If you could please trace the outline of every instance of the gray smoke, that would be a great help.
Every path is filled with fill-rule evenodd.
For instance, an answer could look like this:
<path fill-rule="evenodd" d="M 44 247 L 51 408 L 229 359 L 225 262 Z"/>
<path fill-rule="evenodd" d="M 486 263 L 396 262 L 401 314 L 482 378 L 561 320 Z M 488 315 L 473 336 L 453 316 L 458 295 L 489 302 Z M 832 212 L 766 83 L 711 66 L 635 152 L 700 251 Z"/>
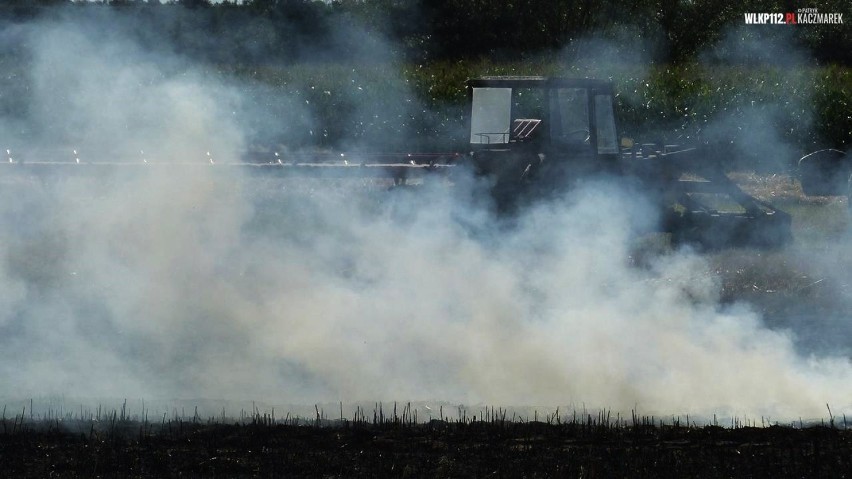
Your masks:
<path fill-rule="evenodd" d="M 636 263 L 634 234 L 656 221 L 650 205 L 616 180 L 592 182 L 532 209 L 511 223 L 494 216 L 480 181 L 462 174 L 451 184 L 439 181 L 414 189 L 388 189 L 377 182 L 249 178 L 215 166 L 157 173 L 123 173 L 97 178 L 62 177 L 49 181 L 4 176 L 0 212 L 0 396 L 10 400 L 43 396 L 242 400 L 294 403 L 413 400 L 541 406 L 586 404 L 620 411 L 817 417 L 829 402 L 836 413 L 850 409 L 852 369 L 848 357 L 798 349 L 795 327 L 770 329 L 749 303 L 720 303 L 721 287 L 709 259 L 684 249 Z M 208 150 L 218 162 L 236 161 L 249 133 L 233 117 L 247 108 L 241 91 L 182 63 L 179 57 L 149 58 L 145 51 L 124 41 L 102 45 L 66 23 L 33 26 L 33 75 L 37 80 L 27 121 L 39 127 L 39 137 L 13 140 L 45 148 L 79 142 L 81 151 L 156 151 L 158 161 L 205 161 Z"/>
<path fill-rule="evenodd" d="M 812 129 L 814 121 L 814 79 L 809 77 L 815 64 L 802 45 L 797 43 L 793 31 L 740 27 L 728 29 L 717 43 L 699 55 L 701 68 L 714 72 L 707 83 L 708 90 L 717 92 L 717 98 L 724 98 L 725 105 L 714 106 L 712 115 L 707 121 L 698 123 L 699 127 L 693 135 L 714 146 L 727 147 L 726 154 L 737 159 L 735 167 L 769 171 L 790 170 L 797 160 L 806 153 L 801 146 L 802 140 Z M 754 70 L 745 93 L 734 86 L 744 64 Z"/>

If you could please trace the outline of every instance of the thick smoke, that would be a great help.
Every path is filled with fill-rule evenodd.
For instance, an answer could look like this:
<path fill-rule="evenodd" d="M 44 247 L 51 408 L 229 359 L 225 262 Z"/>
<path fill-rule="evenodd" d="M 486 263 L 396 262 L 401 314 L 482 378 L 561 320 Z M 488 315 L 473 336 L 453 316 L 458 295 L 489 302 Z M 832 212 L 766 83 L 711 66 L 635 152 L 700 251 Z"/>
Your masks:
<path fill-rule="evenodd" d="M 509 222 L 494 216 L 479 179 L 467 178 L 387 191 L 371 182 L 247 178 L 219 164 L 187 169 L 134 169 L 105 177 L 3 178 L 0 247 L 0 396 L 11 401 L 35 397 L 255 400 L 277 404 L 334 401 L 440 401 L 528 406 L 588 405 L 621 411 L 817 417 L 828 402 L 836 412 L 850 408 L 852 370 L 848 358 L 797 349 L 794 328 L 771 330 L 748 304 L 721 304 L 720 284 L 707 259 L 684 250 L 636 263 L 633 233 L 655 222 L 652 208 L 616 180 L 590 182 Z M 9 139 L 34 149 L 79 143 L 80 152 L 155 151 L 152 161 L 183 162 L 236 161 L 249 133 L 234 118 L 234 111 L 246 112 L 240 89 L 223 85 L 171 56 L 151 58 L 145 51 L 119 39 L 105 45 L 67 24 L 32 26 L 35 89 L 27 121 L 40 128 L 37 137 Z"/>
<path fill-rule="evenodd" d="M 701 68 L 714 72 L 707 86 L 726 102 L 724 107 L 716 107 L 714 115 L 708 121 L 698 122 L 698 130 L 693 134 L 706 143 L 723 151 L 721 155 L 736 158 L 732 166 L 773 172 L 788 170 L 808 151 L 802 150 L 802 142 L 812 130 L 815 114 L 814 107 L 815 79 L 808 78 L 815 64 L 802 45 L 797 42 L 793 31 L 739 27 L 728 29 L 719 41 L 699 55 Z M 763 74 L 753 74 L 745 92 L 739 91 L 732 84 L 740 74 L 744 64 Z"/>

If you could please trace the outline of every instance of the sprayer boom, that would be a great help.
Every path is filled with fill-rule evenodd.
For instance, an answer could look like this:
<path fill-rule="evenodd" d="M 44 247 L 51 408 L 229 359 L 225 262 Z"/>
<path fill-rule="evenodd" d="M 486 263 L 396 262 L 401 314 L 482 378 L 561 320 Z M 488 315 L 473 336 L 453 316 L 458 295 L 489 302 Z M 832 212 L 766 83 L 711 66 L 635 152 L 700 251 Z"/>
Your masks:
<path fill-rule="evenodd" d="M 459 155 L 452 153 L 417 153 L 360 154 L 352 155 L 333 153 L 289 154 L 274 152 L 247 152 L 220 156 L 210 152 L 190 154 L 182 161 L 171 161 L 141 152 L 136 154 L 91 154 L 75 149 L 57 149 L 20 153 L 7 148 L 5 161 L 0 164 L 0 175 L 21 175 L 37 177 L 101 176 L 143 174 L 195 175 L 202 173 L 230 174 L 234 175 L 333 178 L 389 178 L 399 183 L 426 175 L 446 174 Z"/>

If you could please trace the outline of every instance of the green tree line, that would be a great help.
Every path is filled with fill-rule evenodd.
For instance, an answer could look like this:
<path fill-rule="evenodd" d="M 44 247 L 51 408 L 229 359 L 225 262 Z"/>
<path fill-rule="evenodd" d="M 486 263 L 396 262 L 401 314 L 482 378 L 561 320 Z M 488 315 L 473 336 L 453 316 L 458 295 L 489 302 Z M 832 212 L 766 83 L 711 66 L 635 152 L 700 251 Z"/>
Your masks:
<path fill-rule="evenodd" d="M 209 0 L 175 0 L 166 2 L 135 0 L 6 0 L 0 4 L 0 19 L 14 22 L 63 12 L 67 15 L 96 15 L 95 10 L 111 9 L 131 19 L 136 29 L 150 39 L 166 39 L 175 50 L 211 60 L 256 63 L 312 59 L 333 60 L 355 56 L 385 58 L 390 55 L 417 61 L 483 58 L 517 60 L 542 52 L 560 50 L 589 35 L 618 37 L 622 41 L 634 41 L 646 50 L 644 59 L 664 63 L 677 63 L 690 60 L 723 37 L 729 29 L 743 25 L 745 12 L 794 12 L 802 4 L 786 0 L 759 0 L 745 3 L 722 0 L 418 0 L 226 0 L 214 3 Z M 852 64 L 852 29 L 845 25 L 810 25 L 788 26 L 754 26 L 754 30 L 788 28 L 796 41 L 820 62 Z M 822 0 L 818 6 L 820 12 L 850 14 L 849 3 L 842 0 Z M 361 31 L 353 37 L 356 24 Z"/>
<path fill-rule="evenodd" d="M 779 136 L 804 152 L 827 146 L 845 148 L 852 144 L 852 42 L 848 25 L 744 26 L 743 13 L 796 11 L 791 2 L 757 1 L 745 6 L 713 0 L 574 0 L 500 0 L 339 0 L 330 2 L 290 0 L 144 2 L 140 0 L 78 1 L 60 0 L 0 0 L 0 115 L 25 119 L 31 96 L 25 29 L 14 27 L 58 20 L 70 21 L 104 42 L 113 41 L 112 31 L 154 53 L 161 51 L 213 67 L 207 70 L 239 81 L 249 99 L 267 116 L 247 115 L 239 120 L 258 133 L 251 141 L 260 144 L 341 146 L 385 144 L 396 138 L 398 142 L 386 148 L 431 149 L 448 142 L 448 149 L 464 143 L 465 79 L 488 74 L 590 76 L 613 79 L 618 96 L 619 117 L 624 131 L 639 138 L 658 134 L 675 143 L 703 140 L 712 125 L 728 128 L 718 136 L 748 141 L 754 115 L 770 119 Z M 827 0 L 817 7 L 820 11 L 845 13 L 846 4 Z M 304 111 L 305 118 L 293 118 L 294 111 Z"/>

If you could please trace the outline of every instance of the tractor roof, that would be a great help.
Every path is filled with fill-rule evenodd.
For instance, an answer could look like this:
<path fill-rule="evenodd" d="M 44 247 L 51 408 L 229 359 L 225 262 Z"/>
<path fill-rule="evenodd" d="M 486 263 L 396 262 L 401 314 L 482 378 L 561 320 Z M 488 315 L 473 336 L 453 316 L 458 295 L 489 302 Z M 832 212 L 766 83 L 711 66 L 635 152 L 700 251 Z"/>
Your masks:
<path fill-rule="evenodd" d="M 474 88 L 584 88 L 589 88 L 609 90 L 612 88 L 612 83 L 606 80 L 535 76 L 485 76 L 479 78 L 467 80 L 467 86 Z"/>

